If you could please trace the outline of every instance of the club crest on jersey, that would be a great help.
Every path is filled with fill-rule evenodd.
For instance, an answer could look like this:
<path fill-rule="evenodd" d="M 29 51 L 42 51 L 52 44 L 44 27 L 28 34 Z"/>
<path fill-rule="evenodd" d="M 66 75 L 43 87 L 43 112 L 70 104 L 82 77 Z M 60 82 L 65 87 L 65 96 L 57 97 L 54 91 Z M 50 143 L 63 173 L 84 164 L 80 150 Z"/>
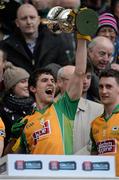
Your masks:
<path fill-rule="evenodd" d="M 46 136 L 50 134 L 51 132 L 50 121 L 48 120 L 42 120 L 42 122 L 40 123 L 42 126 L 42 128 L 34 132 L 33 135 L 34 145 L 36 145 L 38 140 L 41 138 Z"/>
<path fill-rule="evenodd" d="M 112 133 L 113 135 L 116 134 L 114 135 L 119 134 L 119 126 L 113 126 L 112 129 Z"/>
<path fill-rule="evenodd" d="M 5 130 L 1 130 L 0 128 L 0 136 L 5 137 Z"/>

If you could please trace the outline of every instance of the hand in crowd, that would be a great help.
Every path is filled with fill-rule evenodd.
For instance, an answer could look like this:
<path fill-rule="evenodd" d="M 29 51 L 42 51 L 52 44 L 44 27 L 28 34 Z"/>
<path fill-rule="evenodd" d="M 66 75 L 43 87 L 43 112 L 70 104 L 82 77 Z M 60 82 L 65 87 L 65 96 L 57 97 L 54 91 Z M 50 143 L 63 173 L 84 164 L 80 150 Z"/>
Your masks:
<path fill-rule="evenodd" d="M 113 69 L 119 71 L 119 64 L 113 63 L 111 65 L 111 69 Z"/>

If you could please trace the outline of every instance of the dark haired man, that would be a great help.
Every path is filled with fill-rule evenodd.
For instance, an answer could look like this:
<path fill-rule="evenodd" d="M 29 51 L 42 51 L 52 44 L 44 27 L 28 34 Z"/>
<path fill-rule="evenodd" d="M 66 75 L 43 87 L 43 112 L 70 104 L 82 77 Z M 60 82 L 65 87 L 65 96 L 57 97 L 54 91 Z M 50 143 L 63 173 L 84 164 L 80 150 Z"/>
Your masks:
<path fill-rule="evenodd" d="M 36 102 L 36 108 L 33 114 L 25 117 L 28 121 L 19 140 L 20 140 L 20 145 L 16 152 L 20 152 L 20 150 L 24 148 L 28 153 L 33 154 L 73 154 L 73 122 L 75 115 L 79 99 L 81 97 L 83 85 L 83 80 L 86 69 L 87 50 L 86 46 L 86 42 L 87 36 L 80 36 L 77 42 L 76 63 L 75 69 L 73 74 L 69 81 L 66 91 L 62 97 L 55 103 L 53 102 L 55 93 L 56 86 L 54 76 L 48 71 L 44 70 L 38 70 L 33 73 L 30 77 L 29 81 L 30 91 L 34 94 Z"/>
<path fill-rule="evenodd" d="M 94 154 L 99 155 L 114 155 L 116 159 L 116 175 L 119 176 L 119 72 L 116 70 L 111 69 L 107 69 L 100 74 L 99 81 L 99 93 L 101 101 L 104 106 L 104 113 L 93 121 L 91 125 L 91 133 L 92 147 L 91 152 L 94 156 Z"/>

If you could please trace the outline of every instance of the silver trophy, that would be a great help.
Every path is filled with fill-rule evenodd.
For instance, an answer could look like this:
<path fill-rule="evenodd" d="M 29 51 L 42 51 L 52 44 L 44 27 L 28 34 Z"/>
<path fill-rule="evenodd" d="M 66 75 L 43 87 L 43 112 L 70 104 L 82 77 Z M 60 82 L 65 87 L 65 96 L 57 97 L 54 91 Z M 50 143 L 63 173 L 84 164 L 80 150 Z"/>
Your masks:
<path fill-rule="evenodd" d="M 51 31 L 56 34 L 58 34 L 62 32 L 59 25 L 59 20 L 58 15 L 65 9 L 63 7 L 57 6 L 53 8 L 49 11 L 49 12 L 47 16 L 47 21 L 48 19 L 47 23 L 48 21 L 47 25 L 50 31 Z"/>
<path fill-rule="evenodd" d="M 47 25 L 50 31 L 57 34 L 62 32 L 66 33 L 70 33 L 76 31 L 83 35 L 89 35 L 91 36 L 95 34 L 97 30 L 98 26 L 98 17 L 97 13 L 93 10 L 88 8 L 85 8 L 75 11 L 71 9 L 66 9 L 62 7 L 58 6 L 54 7 L 49 11 L 49 12 L 47 16 Z"/>

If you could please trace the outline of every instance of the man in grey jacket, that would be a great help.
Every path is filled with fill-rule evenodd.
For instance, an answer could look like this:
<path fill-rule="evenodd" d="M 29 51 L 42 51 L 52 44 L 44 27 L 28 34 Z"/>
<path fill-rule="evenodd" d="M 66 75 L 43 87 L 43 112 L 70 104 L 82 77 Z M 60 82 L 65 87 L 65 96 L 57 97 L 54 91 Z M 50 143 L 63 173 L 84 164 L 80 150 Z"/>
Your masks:
<path fill-rule="evenodd" d="M 92 68 L 90 62 L 88 62 L 87 64 L 86 73 L 83 82 L 82 96 L 79 101 L 77 110 L 74 122 L 73 135 L 73 152 L 74 154 L 85 155 L 83 154 L 87 155 L 90 154 L 89 147 L 89 142 L 90 124 L 92 120 L 103 113 L 103 105 L 93 101 L 86 99 L 89 98 L 87 92 L 90 86 L 92 75 Z M 62 96 L 66 89 L 68 85 L 69 80 L 74 72 L 75 66 L 65 66 L 61 68 L 60 68 L 58 72 L 57 83 L 58 88 L 59 86 L 60 92 L 58 99 L 60 96 Z"/>

